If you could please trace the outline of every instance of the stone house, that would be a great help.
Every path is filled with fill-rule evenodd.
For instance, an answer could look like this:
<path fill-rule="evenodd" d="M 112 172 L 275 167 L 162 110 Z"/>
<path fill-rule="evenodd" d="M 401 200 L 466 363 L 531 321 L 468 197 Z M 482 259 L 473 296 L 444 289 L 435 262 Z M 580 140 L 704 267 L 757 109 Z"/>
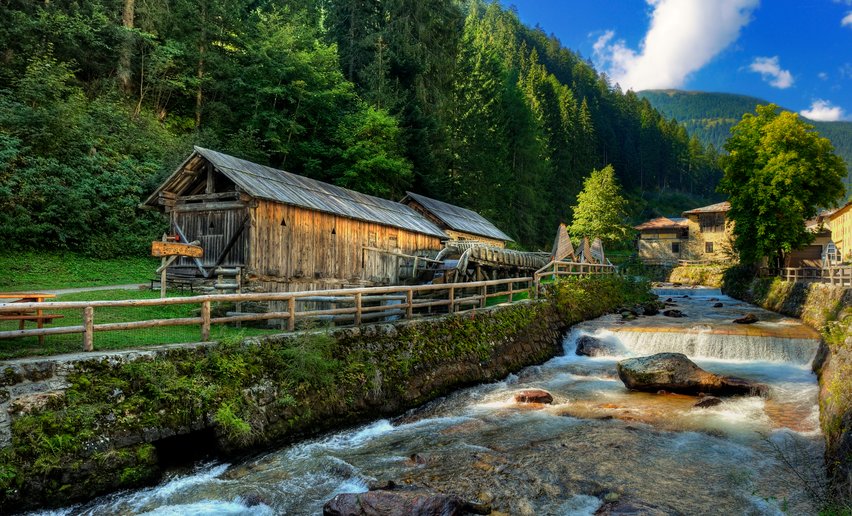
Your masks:
<path fill-rule="evenodd" d="M 659 217 L 634 227 L 638 232 L 637 249 L 639 257 L 644 263 L 655 264 L 674 263 L 681 259 L 686 252 L 689 236 L 687 218 L 670 217 Z"/>

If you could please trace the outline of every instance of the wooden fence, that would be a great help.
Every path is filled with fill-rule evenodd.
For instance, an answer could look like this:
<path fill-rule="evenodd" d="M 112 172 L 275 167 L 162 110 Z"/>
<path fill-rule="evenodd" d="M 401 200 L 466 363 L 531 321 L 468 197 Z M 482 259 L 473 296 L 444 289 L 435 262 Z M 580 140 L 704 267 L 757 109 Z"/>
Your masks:
<path fill-rule="evenodd" d="M 598 264 L 574 262 L 552 261 L 534 273 L 534 280 L 537 287 L 542 278 L 550 277 L 555 278 L 561 276 L 576 276 L 589 275 L 612 274 L 617 272 L 616 266 L 609 264 Z M 538 287 L 535 291 L 538 292 Z"/>
<path fill-rule="evenodd" d="M 365 322 L 455 312 L 485 307 L 489 299 L 503 296 L 509 302 L 516 301 L 520 292 L 529 293 L 534 286 L 533 278 L 525 277 L 467 283 L 376 287 L 281 293 L 224 294 L 152 299 L 26 303 L 13 303 L 0 305 L 0 315 L 31 310 L 40 310 L 45 313 L 56 310 L 82 310 L 82 325 L 0 331 L 0 339 L 67 334 L 82 334 L 83 351 L 94 350 L 95 333 L 99 332 L 175 326 L 200 326 L 200 341 L 209 341 L 211 325 L 253 321 L 274 320 L 282 329 L 295 330 L 297 321 L 326 321 L 341 324 L 359 325 Z M 147 307 L 169 305 L 199 305 L 199 316 L 96 324 L 96 310 L 113 307 Z M 227 312 L 222 316 L 213 316 L 213 306 L 218 303 L 235 303 L 236 307 L 248 302 L 269 303 L 270 310 L 260 313 Z M 319 304 L 329 308 L 316 308 Z"/>
<path fill-rule="evenodd" d="M 797 268 L 787 267 L 779 269 L 771 268 L 761 268 L 760 273 L 761 276 L 776 276 L 786 281 L 813 282 L 827 283 L 833 285 L 848 286 L 852 287 L 852 266 L 835 266 L 837 267 L 819 268 Z"/>
<path fill-rule="evenodd" d="M 519 293 L 528 293 L 523 298 L 537 296 L 541 279 L 550 276 L 581 276 L 616 273 L 614 265 L 564 262 L 552 262 L 531 277 L 515 278 L 462 283 L 407 286 L 395 286 L 274 293 L 223 294 L 151 299 L 0 304 L 0 315 L 39 310 L 43 313 L 58 310 L 82 310 L 82 325 L 0 331 L 0 339 L 70 334 L 82 334 L 83 351 L 93 351 L 95 333 L 175 326 L 198 326 L 200 341 L 209 341 L 212 325 L 233 324 L 252 321 L 270 321 L 289 331 L 295 330 L 298 321 L 318 321 L 357 326 L 366 322 L 419 317 L 457 312 L 486 307 L 489 299 L 503 297 L 510 303 L 519 299 Z M 170 305 L 195 305 L 199 307 L 198 316 L 117 322 L 96 324 L 96 310 L 119 307 L 148 307 Z M 214 317 L 214 305 L 233 302 L 236 308 L 247 303 L 269 303 L 266 311 L 254 313 L 239 312 L 239 308 Z"/>

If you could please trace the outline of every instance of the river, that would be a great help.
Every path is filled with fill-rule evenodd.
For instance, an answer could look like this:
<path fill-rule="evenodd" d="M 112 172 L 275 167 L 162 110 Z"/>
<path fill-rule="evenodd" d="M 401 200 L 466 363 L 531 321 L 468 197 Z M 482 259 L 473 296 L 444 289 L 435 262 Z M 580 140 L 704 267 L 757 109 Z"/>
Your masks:
<path fill-rule="evenodd" d="M 733 300 L 712 289 L 669 289 L 658 291 L 663 299 L 670 298 L 687 317 L 671 318 L 660 315 L 625 322 L 620 315 L 610 315 L 578 325 L 564 339 L 565 354 L 497 382 L 461 390 L 393 420 L 382 420 L 283 448 L 240 463 L 207 462 L 173 472 L 158 486 L 104 496 L 86 505 L 55 511 L 51 514 L 258 514 L 322 514 L 322 504 L 338 493 L 362 491 L 387 481 L 416 485 L 468 498 L 490 500 L 495 511 L 511 514 L 593 515 L 606 500 L 642 503 L 653 514 L 814 514 L 818 511 L 809 493 L 824 483 L 823 442 L 818 423 L 817 382 L 809 367 L 818 346 L 818 334 L 797 321 Z M 769 397 L 735 397 L 711 408 L 694 408 L 695 396 L 627 392 L 614 370 L 619 359 L 666 351 L 683 352 L 708 371 L 751 379 L 770 385 Z M 617 356 L 589 358 L 575 355 L 576 339 L 583 334 L 611 340 L 619 349 Z M 520 405 L 513 401 L 513 393 L 524 388 L 544 388 L 554 395 L 551 406 Z M 732 319 L 753 312 L 761 321 L 753 325 L 734 325 Z"/>

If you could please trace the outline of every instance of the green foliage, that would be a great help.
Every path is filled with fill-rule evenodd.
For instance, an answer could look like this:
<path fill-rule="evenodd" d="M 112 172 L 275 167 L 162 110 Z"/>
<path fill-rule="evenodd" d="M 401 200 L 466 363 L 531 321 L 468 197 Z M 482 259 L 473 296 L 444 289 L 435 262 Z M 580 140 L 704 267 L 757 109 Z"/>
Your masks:
<path fill-rule="evenodd" d="M 340 368 L 341 364 L 334 356 L 336 341 L 332 336 L 325 332 L 306 332 L 296 336 L 286 347 L 281 349 L 280 356 L 283 366 L 283 375 L 295 382 L 312 382 L 318 385 L 329 386 L 334 380 L 335 374 Z"/>
<path fill-rule="evenodd" d="M 633 231 L 627 224 L 626 201 L 617 182 L 614 169 L 610 165 L 600 170 L 594 170 L 584 183 L 583 191 L 578 194 L 577 203 L 572 209 L 574 216 L 569 230 L 571 234 L 577 237 L 600 238 L 606 243 L 622 242 L 628 239 Z"/>
<path fill-rule="evenodd" d="M 690 140 L 681 127 L 663 118 L 648 102 L 610 86 L 587 62 L 541 31 L 523 26 L 512 11 L 479 1 L 353 0 L 282 2 L 239 0 L 32 2 L 17 0 L 0 4 L 0 45 L 4 50 L 0 81 L 0 238 L 12 249 L 61 249 L 102 257 L 143 255 L 149 241 L 167 228 L 164 218 L 136 207 L 196 144 L 395 200 L 408 188 L 480 211 L 526 247 L 549 245 L 556 224 L 571 218 L 570 205 L 590 170 L 612 164 L 627 191 L 685 191 L 695 195 L 710 195 L 718 178 L 715 153 Z M 133 26 L 124 27 L 123 14 L 132 14 Z"/>
<path fill-rule="evenodd" d="M 214 419 L 217 424 L 226 434 L 228 438 L 234 441 L 246 441 L 252 432 L 251 425 L 236 415 L 233 411 L 231 405 L 227 403 L 223 403 L 221 407 L 216 412 Z"/>
<path fill-rule="evenodd" d="M 745 113 L 753 112 L 757 105 L 769 104 L 764 100 L 753 97 L 733 94 L 670 90 L 646 90 L 638 93 L 639 97 L 650 101 L 652 105 L 666 116 L 674 118 L 683 124 L 689 134 L 695 136 L 706 145 L 721 149 L 731 134 L 730 130 L 742 117 Z M 846 177 L 847 194 L 852 194 L 850 186 L 852 179 L 852 122 L 824 122 L 810 121 L 819 133 L 830 140 L 838 155 L 842 157 L 846 163 L 848 173 Z"/>
<path fill-rule="evenodd" d="M 733 233 L 736 247 L 744 263 L 755 263 L 766 256 L 775 267 L 783 266 L 785 255 L 808 244 L 813 238 L 813 234 L 806 230 L 803 221 L 815 216 L 819 208 L 835 205 L 845 195 L 842 179 L 846 172 L 842 159 L 835 155 L 830 142 L 816 133 L 811 126 L 801 121 L 795 113 L 779 112 L 777 106 L 771 104 L 766 106 L 758 106 L 755 115 L 747 114 L 732 130 L 732 135 L 725 147 L 729 154 L 723 161 L 725 173 L 719 189 L 730 196 L 731 208 L 728 216 L 734 223 Z"/>
<path fill-rule="evenodd" d="M 411 164 L 403 156 L 400 141 L 401 134 L 396 119 L 385 112 L 371 107 L 367 107 L 353 115 L 342 124 L 340 137 L 343 150 L 335 167 L 336 183 L 341 186 L 372 195 L 394 199 L 402 198 L 412 182 L 413 177 Z"/>

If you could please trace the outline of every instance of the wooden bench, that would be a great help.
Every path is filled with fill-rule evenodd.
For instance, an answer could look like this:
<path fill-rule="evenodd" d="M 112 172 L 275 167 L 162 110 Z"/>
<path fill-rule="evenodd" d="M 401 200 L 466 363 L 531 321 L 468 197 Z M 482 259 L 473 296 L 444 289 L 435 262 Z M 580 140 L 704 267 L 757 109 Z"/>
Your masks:
<path fill-rule="evenodd" d="M 42 329 L 45 323 L 49 324 L 55 319 L 64 317 L 63 315 L 57 314 L 44 314 L 41 309 L 8 312 L 3 312 L 0 316 L 0 320 L 15 320 L 19 321 L 19 329 L 23 330 L 26 321 L 36 322 L 37 328 Z M 9 299 L 13 300 L 8 304 L 21 303 L 27 303 L 31 302 L 40 303 L 46 299 L 56 297 L 52 294 L 32 293 L 0 293 L 0 299 Z M 39 334 L 38 338 L 40 346 L 44 344 L 44 336 Z"/>

